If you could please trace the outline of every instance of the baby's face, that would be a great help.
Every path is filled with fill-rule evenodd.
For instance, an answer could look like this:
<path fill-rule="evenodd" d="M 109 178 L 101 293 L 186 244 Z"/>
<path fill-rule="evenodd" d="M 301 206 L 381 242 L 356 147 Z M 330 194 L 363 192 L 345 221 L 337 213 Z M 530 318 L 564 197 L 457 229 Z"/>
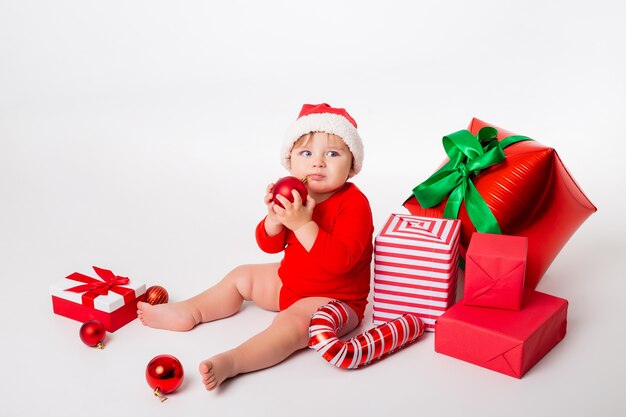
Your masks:
<path fill-rule="evenodd" d="M 291 174 L 299 178 L 307 178 L 306 184 L 310 194 L 318 202 L 323 201 L 344 185 L 347 179 L 354 174 L 352 167 L 352 154 L 350 150 L 340 137 L 322 132 L 314 132 L 307 141 L 298 140 L 291 152 Z"/>

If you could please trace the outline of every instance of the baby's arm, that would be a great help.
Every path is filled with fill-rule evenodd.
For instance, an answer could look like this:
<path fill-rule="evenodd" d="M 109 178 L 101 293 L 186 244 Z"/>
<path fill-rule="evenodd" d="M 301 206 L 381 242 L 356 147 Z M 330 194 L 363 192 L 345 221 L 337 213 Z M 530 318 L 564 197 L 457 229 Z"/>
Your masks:
<path fill-rule="evenodd" d="M 306 223 L 294 231 L 295 236 L 305 249 L 308 253 L 310 251 L 317 238 L 319 231 L 319 227 L 315 222 L 311 220 Z"/>

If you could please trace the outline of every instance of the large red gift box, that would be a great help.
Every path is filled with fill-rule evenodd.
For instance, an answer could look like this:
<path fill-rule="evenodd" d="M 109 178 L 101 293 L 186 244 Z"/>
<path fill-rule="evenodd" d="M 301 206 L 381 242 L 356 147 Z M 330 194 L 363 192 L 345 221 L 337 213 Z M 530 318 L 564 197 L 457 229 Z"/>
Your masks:
<path fill-rule="evenodd" d="M 460 230 L 460 222 L 456 220 L 421 217 L 404 214 L 392 214 L 375 240 L 374 261 L 374 287 L 373 318 L 375 325 L 389 321 L 407 313 L 419 316 L 423 320 L 426 331 L 433 331 L 435 320 L 455 302 L 458 266 L 458 253 Z"/>
<path fill-rule="evenodd" d="M 435 351 L 459 359 L 514 377 L 520 378 L 565 337 L 567 321 L 567 300 L 552 296 L 526 288 L 524 296 L 524 308 L 519 311 L 468 306 L 461 302 L 457 303 L 437 320 L 435 336 Z"/>
<path fill-rule="evenodd" d="M 476 233 L 472 237 L 467 252 L 466 259 L 464 289 L 464 296 L 463 300 L 466 305 L 520 310 L 523 296 L 527 253 L 527 238 L 516 236 Z"/>
<path fill-rule="evenodd" d="M 451 174 L 467 179 L 479 194 L 497 222 L 503 234 L 528 237 L 528 255 L 525 286 L 534 289 L 558 253 L 578 228 L 596 209 L 577 184 L 565 167 L 555 150 L 532 140 L 525 140 L 503 147 L 504 159 L 500 162 L 485 168 L 477 168 L 472 165 L 485 155 L 473 151 L 467 142 L 460 146 L 474 158 L 460 159 L 457 169 L 446 170 Z M 452 199 L 446 198 L 434 207 L 423 207 L 414 195 L 403 204 L 411 214 L 432 217 L 443 217 L 447 203 L 458 201 L 459 195 Z M 472 233 L 477 229 L 469 218 L 467 201 L 462 201 L 458 217 L 461 221 L 461 257 L 465 255 Z M 510 137 L 520 138 L 508 131 L 474 118 L 468 128 L 469 133 L 478 136 L 483 128 L 495 129 L 497 142 L 501 143 Z M 480 142 L 477 146 L 482 147 L 485 142 L 491 144 L 484 149 L 492 149 L 493 142 L 477 137 Z M 449 145 L 450 139 L 462 131 L 444 137 L 444 146 Z M 494 233 L 488 230 L 478 230 L 479 232 Z M 450 184 L 458 184 L 445 179 Z M 462 186 L 463 180 L 457 185 Z"/>
<path fill-rule="evenodd" d="M 93 268 L 99 278 L 93 278 L 76 272 L 52 284 L 50 288 L 54 313 L 63 316 L 82 322 L 94 319 L 100 321 L 109 332 L 114 332 L 137 317 L 137 301 L 142 301 L 145 297 L 146 287 L 145 283 L 114 275 L 110 270 L 94 267 Z"/>

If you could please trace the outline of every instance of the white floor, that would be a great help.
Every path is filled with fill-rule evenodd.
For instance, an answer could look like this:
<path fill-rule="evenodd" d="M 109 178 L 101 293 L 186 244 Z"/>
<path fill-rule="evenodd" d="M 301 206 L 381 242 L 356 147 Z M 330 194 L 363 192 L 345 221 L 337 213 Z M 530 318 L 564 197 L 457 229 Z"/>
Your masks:
<path fill-rule="evenodd" d="M 609 416 L 626 414 L 622 389 L 625 337 L 622 314 L 626 281 L 622 170 L 624 155 L 623 129 L 626 64 L 622 39 L 626 37 L 616 1 L 597 1 L 591 5 L 530 1 L 512 5 L 491 1 L 417 4 L 413 2 L 321 2 L 299 6 L 272 0 L 250 5 L 240 1 L 214 7 L 209 2 L 68 1 L 4 1 L 0 3 L 0 297 L 2 367 L 0 413 L 5 416 L 217 415 L 221 416 L 416 415 L 461 416 Z M 86 348 L 78 338 L 79 323 L 52 314 L 48 284 L 74 271 L 88 273 L 92 264 L 169 289 L 172 300 L 180 300 L 206 288 L 239 263 L 277 261 L 257 249 L 252 231 L 265 212 L 262 199 L 266 184 L 285 174 L 277 159 L 283 133 L 303 102 L 325 102 L 349 108 L 366 143 L 365 167 L 355 181 L 371 200 L 377 231 L 391 212 L 404 212 L 401 203 L 444 159 L 441 136 L 466 127 L 473 115 L 554 147 L 598 210 L 568 242 L 537 289 L 570 300 L 568 336 L 520 381 L 433 352 L 433 335 L 372 366 L 355 371 L 336 370 L 309 349 L 273 368 L 236 378 L 213 393 L 204 392 L 197 370 L 198 361 L 236 344 L 268 325 L 274 315 L 249 305 L 232 318 L 199 327 L 186 334 L 144 329 L 137 320 L 109 336 L 105 351 Z M 163 405 L 152 396 L 143 376 L 146 363 L 160 352 L 178 356 L 186 370 L 184 385 Z M 361 331 L 372 324 L 370 307 Z"/>

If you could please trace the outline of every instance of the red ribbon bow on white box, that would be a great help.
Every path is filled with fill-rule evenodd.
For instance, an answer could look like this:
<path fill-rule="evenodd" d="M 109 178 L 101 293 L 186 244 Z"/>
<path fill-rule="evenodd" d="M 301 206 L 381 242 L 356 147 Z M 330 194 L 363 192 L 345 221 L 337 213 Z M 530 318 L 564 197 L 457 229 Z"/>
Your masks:
<path fill-rule="evenodd" d="M 112 271 L 94 266 L 92 267 L 101 280 L 84 275 L 77 272 L 71 274 L 66 278 L 76 281 L 85 283 L 65 290 L 78 293 L 84 293 L 82 297 L 83 304 L 93 308 L 95 298 L 100 295 L 107 295 L 109 291 L 114 292 L 123 296 L 126 303 L 135 297 L 134 289 L 121 287 L 121 285 L 129 284 L 130 280 L 126 277 L 116 276 Z"/>

